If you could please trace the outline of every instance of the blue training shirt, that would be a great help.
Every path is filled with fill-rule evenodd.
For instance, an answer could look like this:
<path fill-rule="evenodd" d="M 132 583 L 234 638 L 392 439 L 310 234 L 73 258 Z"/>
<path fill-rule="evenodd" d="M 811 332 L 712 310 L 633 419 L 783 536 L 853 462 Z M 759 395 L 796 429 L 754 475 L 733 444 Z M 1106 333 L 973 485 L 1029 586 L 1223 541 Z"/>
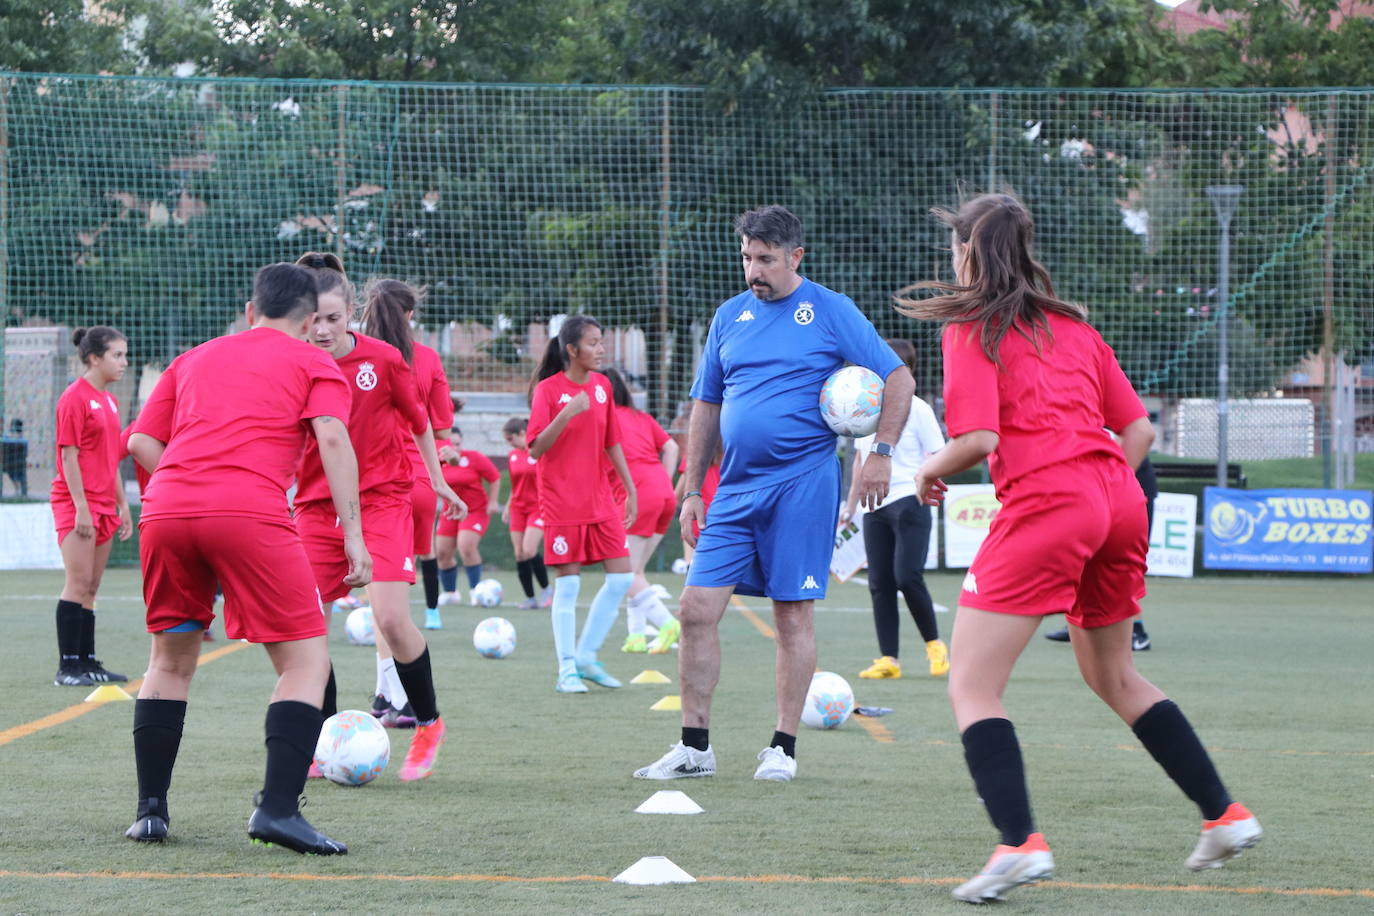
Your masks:
<path fill-rule="evenodd" d="M 701 363 L 691 391 L 692 398 L 721 404 L 720 430 L 725 449 L 718 493 L 740 493 L 773 486 L 812 471 L 836 457 L 835 435 L 823 421 L 818 407 L 820 390 L 826 379 L 847 361 L 872 369 L 883 379 L 902 362 L 850 298 L 803 278 L 798 288 L 785 299 L 766 302 L 747 290 L 721 304 L 713 317 Z"/>

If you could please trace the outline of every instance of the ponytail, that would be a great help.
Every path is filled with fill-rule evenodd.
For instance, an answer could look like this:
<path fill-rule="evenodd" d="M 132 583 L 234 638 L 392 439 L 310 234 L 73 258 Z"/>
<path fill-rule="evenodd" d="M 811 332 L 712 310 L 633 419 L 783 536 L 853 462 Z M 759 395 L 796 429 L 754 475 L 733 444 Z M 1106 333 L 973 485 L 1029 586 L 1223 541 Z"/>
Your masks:
<path fill-rule="evenodd" d="M 317 297 L 337 291 L 344 300 L 351 320 L 353 311 L 356 305 L 354 288 L 347 278 L 341 259 L 336 254 L 311 251 L 304 254 L 296 260 L 296 265 L 307 269 L 315 281 Z"/>
<path fill-rule="evenodd" d="M 408 364 L 413 362 L 414 344 L 408 316 L 415 311 L 424 294 L 422 290 L 400 280 L 385 278 L 369 280 L 364 293 L 365 304 L 362 321 L 364 333 L 385 341 L 398 349 Z"/>
<path fill-rule="evenodd" d="M 549 340 L 544 352 L 533 374 L 528 388 L 527 397 L 532 402 L 534 388 L 540 382 L 564 370 L 567 365 L 567 347 L 577 346 L 588 328 L 593 327 L 599 330 L 603 327 L 589 316 L 579 314 L 566 317 L 561 323 L 557 334 Z"/>

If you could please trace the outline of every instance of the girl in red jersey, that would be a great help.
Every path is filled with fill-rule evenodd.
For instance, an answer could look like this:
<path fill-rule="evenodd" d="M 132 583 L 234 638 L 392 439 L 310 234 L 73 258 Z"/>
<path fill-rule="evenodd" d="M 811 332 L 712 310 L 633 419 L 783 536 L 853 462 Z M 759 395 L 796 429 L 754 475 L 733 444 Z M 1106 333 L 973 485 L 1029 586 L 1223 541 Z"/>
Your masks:
<path fill-rule="evenodd" d="M 622 447 L 638 494 L 639 512 L 628 533 L 633 578 L 627 598 L 627 636 L 622 652 L 662 654 L 670 650 L 680 634 L 680 626 L 651 586 L 645 574 L 646 565 L 663 538 L 676 512 L 677 503 L 671 475 L 678 462 L 679 448 L 651 415 L 634 408 L 628 384 L 620 371 L 612 366 L 605 374 L 611 380 L 616 417 L 622 433 Z M 652 643 L 645 643 L 646 621 L 653 624 L 658 631 Z M 623 497 L 623 490 L 616 486 L 618 500 Z"/>
<path fill-rule="evenodd" d="M 397 279 L 378 279 L 369 283 L 364 296 L 369 304 L 363 319 L 363 329 L 366 334 L 392 344 L 405 355 L 414 372 L 419 396 L 428 413 L 436 437 L 453 425 L 454 405 L 449 384 L 439 355 L 434 349 L 414 340 L 413 329 L 417 309 L 425 292 Z M 404 443 L 414 476 L 412 495 L 415 553 L 423 585 L 426 612 L 425 629 L 439 629 L 443 624 L 438 610 L 440 594 L 438 568 L 433 547 L 438 498 L 430 485 L 428 469 L 413 438 L 406 438 Z"/>
<path fill-rule="evenodd" d="M 950 696 L 973 781 L 1002 840 L 982 872 L 955 890 L 954 897 L 975 903 L 996 899 L 1009 888 L 1050 876 L 1054 861 L 1041 833 L 1035 833 L 1019 744 L 1001 700 L 1013 666 L 1045 614 L 1065 613 L 1083 680 L 1133 729 L 1138 739 L 1202 813 L 1203 836 L 1185 863 L 1192 870 L 1218 867 L 1262 836 L 1256 818 L 1230 797 L 1194 730 L 1177 706 L 1133 668 L 1130 624 L 1143 594 L 1147 540 L 1145 499 L 1131 469 L 1142 461 L 1155 435 L 1143 408 L 1110 349 L 1086 320 L 1086 309 L 1055 297 L 1048 273 L 1032 255 L 1033 223 L 1027 210 L 1011 195 L 988 194 L 969 201 L 957 212 L 933 211 L 950 228 L 956 282 L 915 284 L 940 294 L 927 300 L 899 300 L 901 310 L 912 317 L 942 320 L 948 446 L 926 460 L 917 472 L 917 496 L 931 505 L 943 500 L 944 478 L 988 459 L 1001 508 L 964 581 L 953 634 Z M 1118 432 L 1120 446 L 1105 431 Z"/>
<path fill-rule="evenodd" d="M 611 399 L 609 379 L 597 372 L 605 355 L 601 326 L 587 315 L 568 316 L 550 342 L 531 382 L 530 455 L 536 459 L 540 505 L 545 524 L 545 562 L 555 568 L 556 582 L 551 616 L 558 663 L 557 692 L 586 693 L 582 678 L 607 687 L 622 686 L 595 657 L 618 614 L 619 605 L 633 578 L 625 532 L 638 513 L 635 487 L 620 444 L 620 434 Z M 606 579 L 593 601 L 580 638 L 574 643 L 576 629 L 575 610 L 582 564 L 603 562 Z M 623 515 L 618 511 L 604 465 L 608 459 L 627 491 Z"/>
<path fill-rule="evenodd" d="M 541 548 L 544 521 L 540 515 L 537 488 L 537 461 L 529 455 L 526 438 L 527 418 L 510 418 L 503 426 L 503 437 L 511 448 L 507 465 L 511 482 L 510 497 L 501 516 L 508 527 L 517 562 L 517 574 L 526 598 L 519 606 L 522 610 L 550 606 L 553 594 L 549 585 Z M 536 577 L 543 591 L 540 598 L 535 598 L 534 583 Z"/>
<path fill-rule="evenodd" d="M 123 541 L 132 535 L 131 516 L 118 470 L 121 430 L 117 402 L 107 387 L 123 377 L 127 364 L 127 340 L 119 331 L 107 326 L 77 329 L 71 338 L 79 353 L 84 372 L 59 397 L 56 414 L 57 473 L 51 487 L 51 504 L 65 571 L 63 588 L 56 607 L 56 625 L 60 664 L 53 681 L 56 686 L 89 686 L 98 682 L 124 682 L 127 676 L 108 671 L 94 655 L 95 600 L 116 532 Z"/>
<path fill-rule="evenodd" d="M 463 505 L 442 478 L 428 417 L 419 403 L 413 373 L 401 352 L 391 345 L 347 329 L 354 310 L 351 288 L 335 256 L 308 253 L 297 262 L 310 269 L 316 280 L 319 306 L 310 341 L 333 356 L 353 392 L 348 431 L 357 456 L 363 530 L 374 565 L 368 595 L 374 615 L 380 651 L 384 638 L 397 678 L 387 696 L 399 710 L 407 700 L 413 708 L 417 729 L 398 777 L 405 782 L 429 776 L 446 732 L 436 704 L 428 645 L 410 618 L 407 593 L 414 580 L 413 557 L 414 541 L 410 493 L 414 478 L 401 440 L 413 437 L 418 444 L 437 494 L 457 508 Z M 311 561 L 323 601 L 333 601 L 351 590 L 341 575 L 343 558 L 336 519 L 316 449 L 307 442 L 295 503 L 296 525 Z M 326 693 L 325 715 L 332 713 L 336 690 Z"/>
<path fill-rule="evenodd" d="M 469 510 L 461 521 L 447 518 L 440 520 L 436 542 L 440 578 L 447 593 L 456 599 L 457 554 L 461 558 L 469 585 L 470 604 L 477 605 L 477 600 L 472 591 L 481 579 L 482 565 L 480 542 L 490 527 L 490 507 L 499 507 L 500 473 L 487 456 L 476 450 L 464 450 L 461 430 L 456 426 L 451 429 L 451 439 L 440 444 L 439 453 L 445 479 L 464 502 Z"/>

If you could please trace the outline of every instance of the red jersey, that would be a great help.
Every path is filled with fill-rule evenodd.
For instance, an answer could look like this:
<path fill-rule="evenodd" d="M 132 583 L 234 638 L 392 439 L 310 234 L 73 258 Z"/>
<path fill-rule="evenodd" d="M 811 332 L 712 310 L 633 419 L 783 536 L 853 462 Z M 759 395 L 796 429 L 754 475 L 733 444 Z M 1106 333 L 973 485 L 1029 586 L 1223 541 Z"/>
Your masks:
<path fill-rule="evenodd" d="M 420 402 L 426 411 L 436 438 L 447 435 L 453 424 L 454 413 L 450 387 L 438 352 L 425 345 L 413 343 L 412 367 Z M 414 479 L 428 481 L 428 473 L 418 447 L 412 437 L 407 436 L 405 440 L 406 453 L 410 461 Z"/>
<path fill-rule="evenodd" d="M 536 384 L 526 436 L 528 442 L 534 442 L 568 402 L 581 391 L 589 395 L 590 407 L 570 420 L 555 443 L 538 460 L 537 473 L 540 513 L 548 525 L 583 525 L 615 518 L 618 512 L 605 471 L 606 449 L 621 442 L 620 430 L 613 408 L 609 378 L 593 371 L 584 385 L 574 384 L 563 371 Z"/>
<path fill-rule="evenodd" d="M 166 449 L 144 493 L 141 519 L 231 516 L 290 522 L 286 492 L 295 478 L 307 440 L 314 443 L 306 421 L 326 415 L 343 420 L 349 416 L 350 390 L 333 359 L 324 351 L 273 328 L 261 327 L 207 342 L 177 357 L 168 367 L 132 427 L 167 444 Z"/>
<path fill-rule="evenodd" d="M 428 419 L 419 402 L 413 373 L 397 349 L 381 340 L 350 331 L 356 342 L 352 350 L 336 362 L 351 390 L 352 400 L 348 423 L 349 434 L 357 460 L 360 494 L 373 490 L 408 495 L 413 483 L 411 468 L 402 441 L 425 431 Z M 332 499 L 315 440 L 310 437 L 301 466 L 296 502 L 308 502 Z"/>
<path fill-rule="evenodd" d="M 62 448 L 69 445 L 78 448 L 78 463 L 87 504 L 92 513 L 114 514 L 117 510 L 117 465 L 121 457 L 120 442 L 121 426 L 116 399 L 109 392 L 97 389 L 82 376 L 77 378 L 59 398 L 56 411 L 56 474 L 51 489 L 51 499 L 71 500 L 62 464 Z"/>
<path fill-rule="evenodd" d="M 508 468 L 511 480 L 511 489 L 509 501 L 511 505 L 525 507 L 528 513 L 537 513 L 538 508 L 537 477 L 537 459 L 530 456 L 527 450 L 515 449 L 508 454 Z"/>
<path fill-rule="evenodd" d="M 487 491 L 483 485 L 483 481 L 489 482 L 499 480 L 501 474 L 492 461 L 483 453 L 471 450 L 461 450 L 457 465 L 444 462 L 442 466 L 444 479 L 464 503 L 471 514 L 486 514 L 488 507 Z M 447 439 L 436 443 L 440 447 L 452 444 Z"/>
<path fill-rule="evenodd" d="M 640 506 L 648 506 L 652 500 L 672 499 L 673 494 L 671 479 L 662 464 L 660 452 L 670 437 L 651 415 L 633 408 L 616 406 L 614 410 L 622 435 L 622 447 L 629 470 L 637 491 L 637 501 Z M 609 468 L 609 477 L 618 502 L 624 501 L 624 487 L 613 467 Z"/>
<path fill-rule="evenodd" d="M 1052 313 L 1048 317 L 1051 334 L 1040 333 L 1041 351 L 1014 329 L 1004 336 L 998 352 L 1003 366 L 1001 370 L 984 354 L 979 339 L 980 325 L 949 325 L 943 334 L 945 418 L 950 438 L 981 428 L 999 433 L 999 445 L 988 461 L 999 498 L 1018 479 L 1034 471 L 1078 457 L 1097 453 L 1125 460 L 1122 451 L 1105 429 L 1120 430 L 1147 412 L 1117 362 L 1114 353 L 1090 324 Z"/>

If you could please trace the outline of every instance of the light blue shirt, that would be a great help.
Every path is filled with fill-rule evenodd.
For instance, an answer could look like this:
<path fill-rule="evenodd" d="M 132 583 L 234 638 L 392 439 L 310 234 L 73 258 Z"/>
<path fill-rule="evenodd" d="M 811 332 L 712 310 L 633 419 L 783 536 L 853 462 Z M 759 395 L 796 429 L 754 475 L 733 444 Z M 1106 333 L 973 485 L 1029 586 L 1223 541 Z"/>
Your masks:
<path fill-rule="evenodd" d="M 713 318 L 691 396 L 702 401 L 721 404 L 720 429 L 724 447 L 719 493 L 738 493 L 774 486 L 816 469 L 827 460 L 835 461 L 835 435 L 824 422 L 819 411 L 819 392 L 826 379 L 847 362 L 867 367 L 884 379 L 902 363 L 871 323 L 849 298 L 803 278 L 799 288 L 784 299 L 766 302 L 747 290 L 721 304 Z"/>

